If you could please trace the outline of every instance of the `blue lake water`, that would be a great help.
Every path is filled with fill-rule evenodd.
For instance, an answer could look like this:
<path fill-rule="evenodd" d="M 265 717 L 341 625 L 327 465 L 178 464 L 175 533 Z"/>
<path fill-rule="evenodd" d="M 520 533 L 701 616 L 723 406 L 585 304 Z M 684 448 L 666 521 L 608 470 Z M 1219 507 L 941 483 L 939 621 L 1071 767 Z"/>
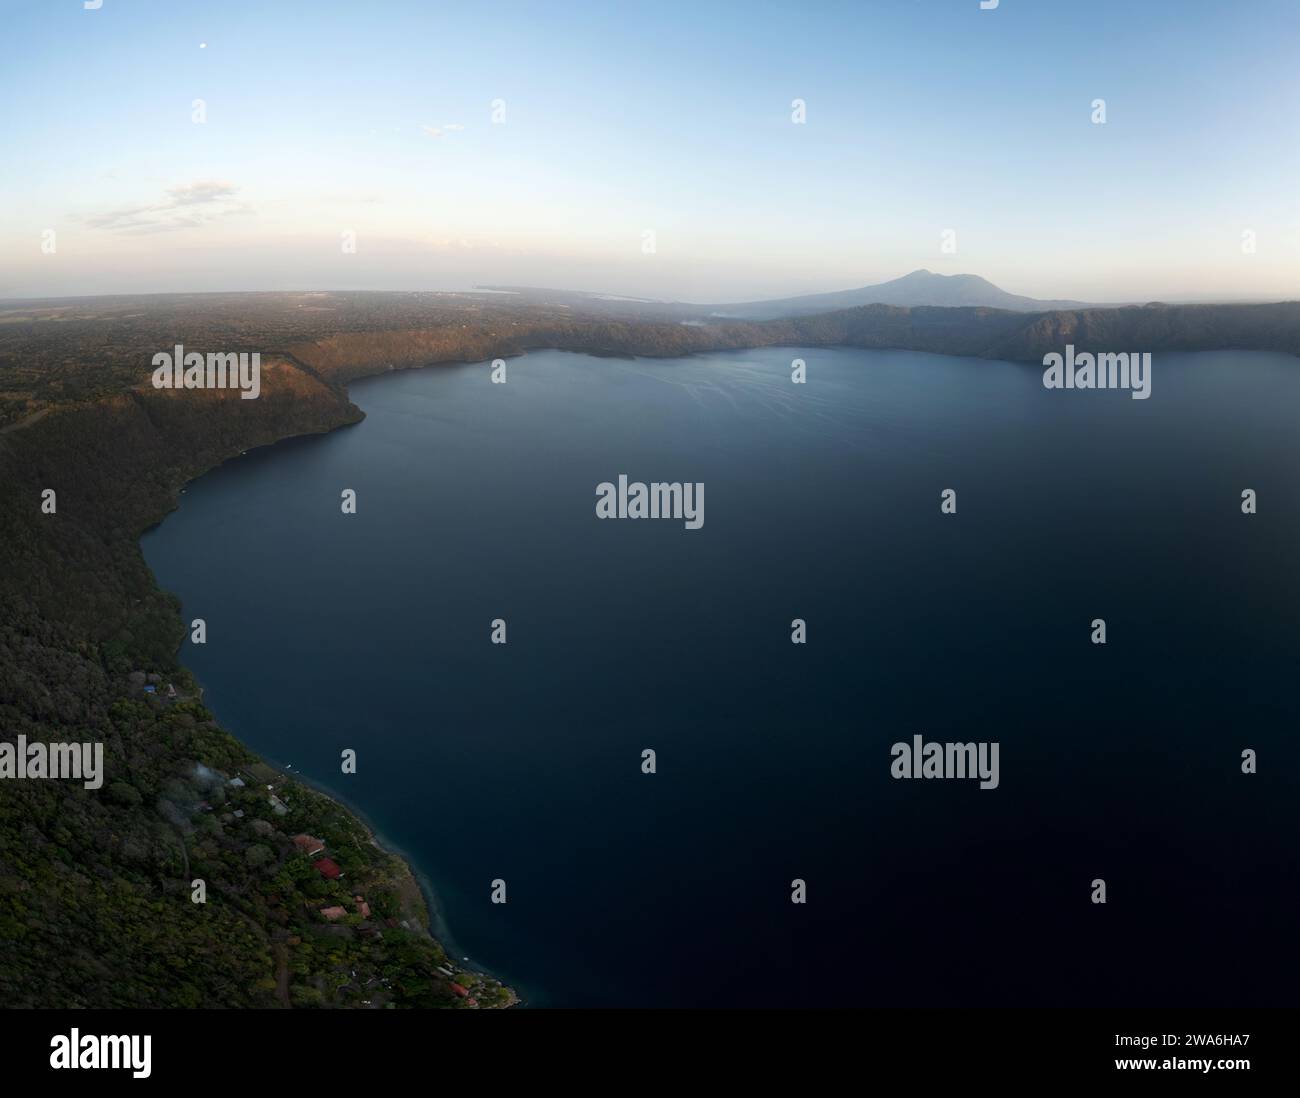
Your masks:
<path fill-rule="evenodd" d="M 1297 965 L 1297 642 L 1300 638 L 1300 360 L 1275 354 L 1156 355 L 1151 396 L 1043 389 L 1040 367 L 899 352 L 767 348 L 669 361 L 623 361 L 541 351 L 510 362 L 508 385 L 492 385 L 484 363 L 387 375 L 350 387 L 367 420 L 354 427 L 253 452 L 199 479 L 143 547 L 160 583 L 208 624 L 209 643 L 182 649 L 218 719 L 260 754 L 298 770 L 358 808 L 429 880 L 458 951 L 520 989 L 532 1005 L 1211 1004 L 1294 1002 Z M 596 519 L 596 485 L 623 473 L 635 480 L 705 482 L 705 524 Z M 918 734 L 929 740 L 1000 743 L 1000 785 L 890 778 L 890 746 Z M 342 749 L 358 750 L 358 774 L 339 773 Z M 808 384 L 790 383 L 791 358 L 807 360 Z M 508 645 L 490 644 L 490 622 L 507 620 Z M 1259 514 L 1241 514 L 1242 489 L 1258 491 Z M 342 489 L 357 490 L 358 514 L 340 513 Z M 957 490 L 957 515 L 939 513 L 944 488 Z M 808 644 L 790 642 L 794 617 L 808 621 Z M 507 881 L 508 904 L 490 903 L 493 878 Z M 1258 751 L 1258 774 L 1241 774 L 1244 748 Z M 1107 880 L 1107 904 L 1089 901 L 1094 877 Z M 790 903 L 792 879 L 807 881 L 807 904 Z M 1096 617 L 1107 620 L 1107 645 L 1089 642 Z M 641 773 L 642 749 L 657 751 L 658 773 Z"/>

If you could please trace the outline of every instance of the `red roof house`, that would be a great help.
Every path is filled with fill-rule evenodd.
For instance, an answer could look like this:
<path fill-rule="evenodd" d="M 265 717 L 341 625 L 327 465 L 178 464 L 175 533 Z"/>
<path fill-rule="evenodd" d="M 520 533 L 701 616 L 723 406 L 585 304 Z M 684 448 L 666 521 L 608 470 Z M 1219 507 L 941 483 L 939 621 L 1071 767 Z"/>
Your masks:
<path fill-rule="evenodd" d="M 450 985 L 451 990 L 457 995 L 461 997 L 468 997 L 468 990 L 458 983 L 452 982 Z"/>
<path fill-rule="evenodd" d="M 339 866 L 331 859 L 326 857 L 320 859 L 313 863 L 320 873 L 327 879 L 338 879 L 341 875 L 341 871 Z"/>
<path fill-rule="evenodd" d="M 324 851 L 325 845 L 323 841 L 306 834 L 298 834 L 293 837 L 293 841 L 297 849 L 301 852 L 311 856 Z"/>

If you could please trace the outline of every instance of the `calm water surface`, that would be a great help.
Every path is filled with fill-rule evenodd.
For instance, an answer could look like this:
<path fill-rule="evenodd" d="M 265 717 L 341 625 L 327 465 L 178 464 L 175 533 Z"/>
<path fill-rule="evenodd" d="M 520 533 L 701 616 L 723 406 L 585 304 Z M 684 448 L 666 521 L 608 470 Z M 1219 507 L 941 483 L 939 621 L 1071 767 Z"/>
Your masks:
<path fill-rule="evenodd" d="M 1300 359 L 1262 354 L 1157 355 L 1151 397 L 1044 390 L 1039 367 L 899 352 L 772 348 L 670 361 L 619 361 L 543 351 L 510 362 L 508 385 L 492 385 L 483 363 L 396 374 L 353 384 L 361 425 L 251 453 L 200 479 L 143 546 L 160 583 L 208 622 L 209 643 L 182 651 L 222 723 L 267 759 L 294 767 L 357 807 L 427 876 L 458 951 L 515 985 L 536 1005 L 1293 1003 L 1297 966 L 1297 642 L 1300 638 Z M 705 526 L 595 519 L 595 486 L 623 472 L 633 479 L 706 483 Z M 999 742 L 1001 785 L 890 779 L 890 746 L 920 733 L 931 740 Z M 339 774 L 341 749 L 359 751 L 359 774 Z M 489 644 L 491 620 L 507 620 L 509 644 Z M 940 515 L 942 489 L 958 490 L 958 514 Z M 808 645 L 789 643 L 794 617 L 807 619 Z M 790 384 L 793 357 L 808 361 L 808 384 Z M 1258 491 L 1259 514 L 1241 515 L 1240 492 Z M 357 490 L 358 515 L 340 514 L 342 489 Z M 1258 751 L 1259 774 L 1240 773 L 1242 749 Z M 1108 644 L 1088 642 L 1094 617 L 1107 620 Z M 493 878 L 508 881 L 508 904 L 489 902 Z M 792 879 L 807 880 L 808 904 L 790 903 Z M 658 774 L 640 773 L 642 749 L 656 749 Z M 1104 908 L 1088 900 L 1097 877 L 1108 882 Z"/>

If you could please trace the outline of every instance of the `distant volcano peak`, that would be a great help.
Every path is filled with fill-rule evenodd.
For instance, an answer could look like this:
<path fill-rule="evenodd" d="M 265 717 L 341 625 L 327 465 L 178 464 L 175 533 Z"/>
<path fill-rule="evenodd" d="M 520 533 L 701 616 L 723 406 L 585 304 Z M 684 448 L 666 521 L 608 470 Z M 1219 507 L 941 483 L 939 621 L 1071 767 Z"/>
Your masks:
<path fill-rule="evenodd" d="M 930 306 L 947 307 L 988 307 L 1023 312 L 1046 311 L 1084 307 L 1087 303 L 1069 300 L 1040 300 L 1007 292 L 980 276 L 968 273 L 946 275 L 919 268 L 899 278 L 883 283 L 848 290 L 717 307 L 716 314 L 751 319 L 766 319 L 807 315 L 875 304 L 914 307 Z"/>

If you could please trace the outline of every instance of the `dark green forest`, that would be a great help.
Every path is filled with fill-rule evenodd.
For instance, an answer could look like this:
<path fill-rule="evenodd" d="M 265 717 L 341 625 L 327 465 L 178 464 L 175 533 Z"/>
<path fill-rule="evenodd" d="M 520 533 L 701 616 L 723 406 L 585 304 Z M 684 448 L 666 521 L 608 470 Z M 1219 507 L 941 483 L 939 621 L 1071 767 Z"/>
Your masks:
<path fill-rule="evenodd" d="M 137 545 L 140 532 L 166 514 L 183 482 L 235 452 L 287 435 L 333 428 L 360 415 L 340 391 L 286 366 L 260 401 L 225 400 L 226 394 L 127 394 L 56 407 L 38 421 L 0 437 L 0 735 L 5 740 L 104 743 L 104 785 L 92 791 L 78 781 L 25 779 L 0 781 L 0 992 L 10 1007 L 261 1007 L 505 1005 L 513 994 L 488 977 L 459 970 L 428 932 L 425 905 L 405 863 L 377 848 L 362 824 L 339 804 L 263 765 L 212 719 L 188 673 L 175 662 L 183 628 L 174 599 L 157 590 Z M 303 833 L 321 841 L 343 876 L 329 881 L 292 838 Z M 206 903 L 192 903 L 193 880 L 205 881 Z M 55 491 L 53 514 L 40 507 L 45 489 Z M 330 921 L 320 911 L 337 906 L 347 913 Z M 282 816 L 270 801 L 273 793 L 289 810 Z"/>

